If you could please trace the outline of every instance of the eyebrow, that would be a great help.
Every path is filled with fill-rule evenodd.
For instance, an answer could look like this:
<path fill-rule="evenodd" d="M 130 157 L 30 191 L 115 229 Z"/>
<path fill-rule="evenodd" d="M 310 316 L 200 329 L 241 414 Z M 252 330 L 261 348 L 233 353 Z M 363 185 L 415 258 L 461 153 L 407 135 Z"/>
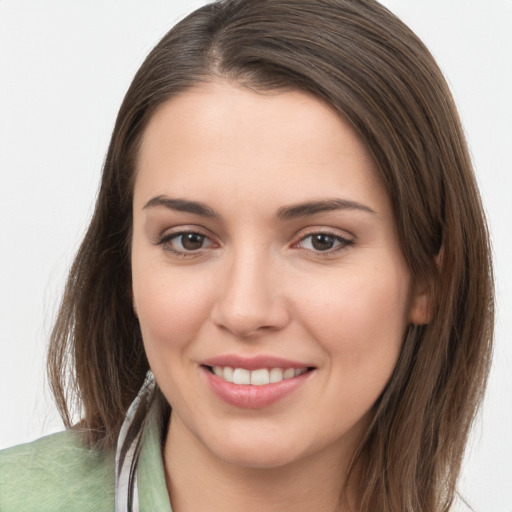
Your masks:
<path fill-rule="evenodd" d="M 158 207 L 164 207 L 168 209 L 178 211 L 190 213 L 206 217 L 215 218 L 220 218 L 220 215 L 212 209 L 203 203 L 199 202 L 182 199 L 176 199 L 161 195 L 151 198 L 144 206 L 143 209 Z"/>
<path fill-rule="evenodd" d="M 344 199 L 332 198 L 334 199 L 329 199 L 314 201 L 283 207 L 278 210 L 277 217 L 280 220 L 289 220 L 324 212 L 340 210 L 357 210 L 376 215 L 376 211 L 369 207 L 358 202 Z"/>
<path fill-rule="evenodd" d="M 369 207 L 358 202 L 344 199 L 333 198 L 328 199 L 313 201 L 282 207 L 277 212 L 276 216 L 278 220 L 290 220 L 313 215 L 324 212 L 343 210 L 356 210 L 376 215 L 376 211 Z M 163 207 L 171 210 L 190 213 L 209 218 L 220 219 L 221 215 L 213 209 L 203 203 L 199 202 L 176 198 L 171 198 L 163 195 L 159 195 L 151 199 L 144 205 L 143 209 L 158 207 Z"/>

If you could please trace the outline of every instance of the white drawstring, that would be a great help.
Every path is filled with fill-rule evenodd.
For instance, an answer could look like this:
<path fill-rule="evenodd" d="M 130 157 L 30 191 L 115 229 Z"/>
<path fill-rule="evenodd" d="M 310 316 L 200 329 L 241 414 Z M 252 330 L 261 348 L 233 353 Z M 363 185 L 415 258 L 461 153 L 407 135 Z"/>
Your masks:
<path fill-rule="evenodd" d="M 139 512 L 139 504 L 137 484 L 137 467 L 142 441 L 142 436 L 147 416 L 148 408 L 155 389 L 155 382 L 152 372 L 148 371 L 143 386 L 129 408 L 119 433 L 116 450 L 115 471 L 115 512 Z"/>

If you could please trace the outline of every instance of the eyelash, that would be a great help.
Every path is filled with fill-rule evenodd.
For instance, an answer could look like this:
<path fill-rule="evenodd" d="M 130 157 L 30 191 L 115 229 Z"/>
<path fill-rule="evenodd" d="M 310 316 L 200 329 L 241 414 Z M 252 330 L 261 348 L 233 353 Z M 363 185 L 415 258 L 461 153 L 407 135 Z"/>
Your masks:
<path fill-rule="evenodd" d="M 161 237 L 157 242 L 157 245 L 162 246 L 165 251 L 171 252 L 175 256 L 183 258 L 192 257 L 196 256 L 202 252 L 202 248 L 197 250 L 189 251 L 177 250 L 171 246 L 171 240 L 181 237 L 185 235 L 196 235 L 204 238 L 205 239 L 209 239 L 208 236 L 198 231 L 190 230 L 185 230 L 174 233 L 170 233 Z"/>
<path fill-rule="evenodd" d="M 190 230 L 185 230 L 174 233 L 171 233 L 163 236 L 157 240 L 156 245 L 162 246 L 164 250 L 170 252 L 174 255 L 181 258 L 188 258 L 198 256 L 203 250 L 203 248 L 195 250 L 178 250 L 172 247 L 170 242 L 174 239 L 187 235 L 196 235 L 209 240 L 208 236 L 198 231 Z M 326 236 L 332 238 L 334 243 L 338 242 L 339 244 L 337 248 L 333 248 L 323 251 L 311 249 L 304 249 L 316 256 L 323 258 L 331 256 L 341 250 L 353 245 L 354 241 L 329 231 L 313 231 L 300 238 L 299 243 L 303 242 L 309 238 L 318 235 Z"/>
<path fill-rule="evenodd" d="M 329 257 L 346 248 L 353 245 L 354 241 L 332 232 L 326 231 L 314 231 L 307 234 L 300 238 L 299 243 L 303 242 L 307 239 L 318 235 L 322 236 L 326 236 L 332 238 L 334 244 L 338 243 L 339 245 L 324 251 L 311 249 L 304 249 L 309 251 L 316 256 L 321 257 Z"/>

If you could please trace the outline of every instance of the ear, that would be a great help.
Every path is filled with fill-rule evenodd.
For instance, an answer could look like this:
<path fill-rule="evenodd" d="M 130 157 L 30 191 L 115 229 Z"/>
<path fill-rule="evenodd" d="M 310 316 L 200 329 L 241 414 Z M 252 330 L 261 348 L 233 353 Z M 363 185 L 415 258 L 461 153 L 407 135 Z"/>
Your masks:
<path fill-rule="evenodd" d="M 411 302 L 409 314 L 409 322 L 414 325 L 422 325 L 427 324 L 430 322 L 432 315 L 431 299 L 429 289 L 426 283 L 419 283 L 414 286 L 412 299 Z"/>
<path fill-rule="evenodd" d="M 434 309 L 433 304 L 432 290 L 424 280 L 414 286 L 409 315 L 409 322 L 415 325 L 421 325 L 428 324 L 432 319 Z M 434 259 L 438 271 L 441 271 L 444 249 L 443 245 Z"/>

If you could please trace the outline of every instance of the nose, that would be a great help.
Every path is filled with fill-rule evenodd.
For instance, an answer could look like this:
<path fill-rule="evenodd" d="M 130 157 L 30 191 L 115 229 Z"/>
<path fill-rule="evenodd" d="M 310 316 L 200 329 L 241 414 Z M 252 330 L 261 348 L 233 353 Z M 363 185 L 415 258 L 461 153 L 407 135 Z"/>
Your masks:
<path fill-rule="evenodd" d="M 288 324 L 290 317 L 283 291 L 282 282 L 282 275 L 271 257 L 251 251 L 244 251 L 225 265 L 224 271 L 219 276 L 219 284 L 215 302 L 212 309 L 211 318 L 215 325 L 224 330 L 228 331 L 239 338 L 250 338 L 281 329 Z"/>

